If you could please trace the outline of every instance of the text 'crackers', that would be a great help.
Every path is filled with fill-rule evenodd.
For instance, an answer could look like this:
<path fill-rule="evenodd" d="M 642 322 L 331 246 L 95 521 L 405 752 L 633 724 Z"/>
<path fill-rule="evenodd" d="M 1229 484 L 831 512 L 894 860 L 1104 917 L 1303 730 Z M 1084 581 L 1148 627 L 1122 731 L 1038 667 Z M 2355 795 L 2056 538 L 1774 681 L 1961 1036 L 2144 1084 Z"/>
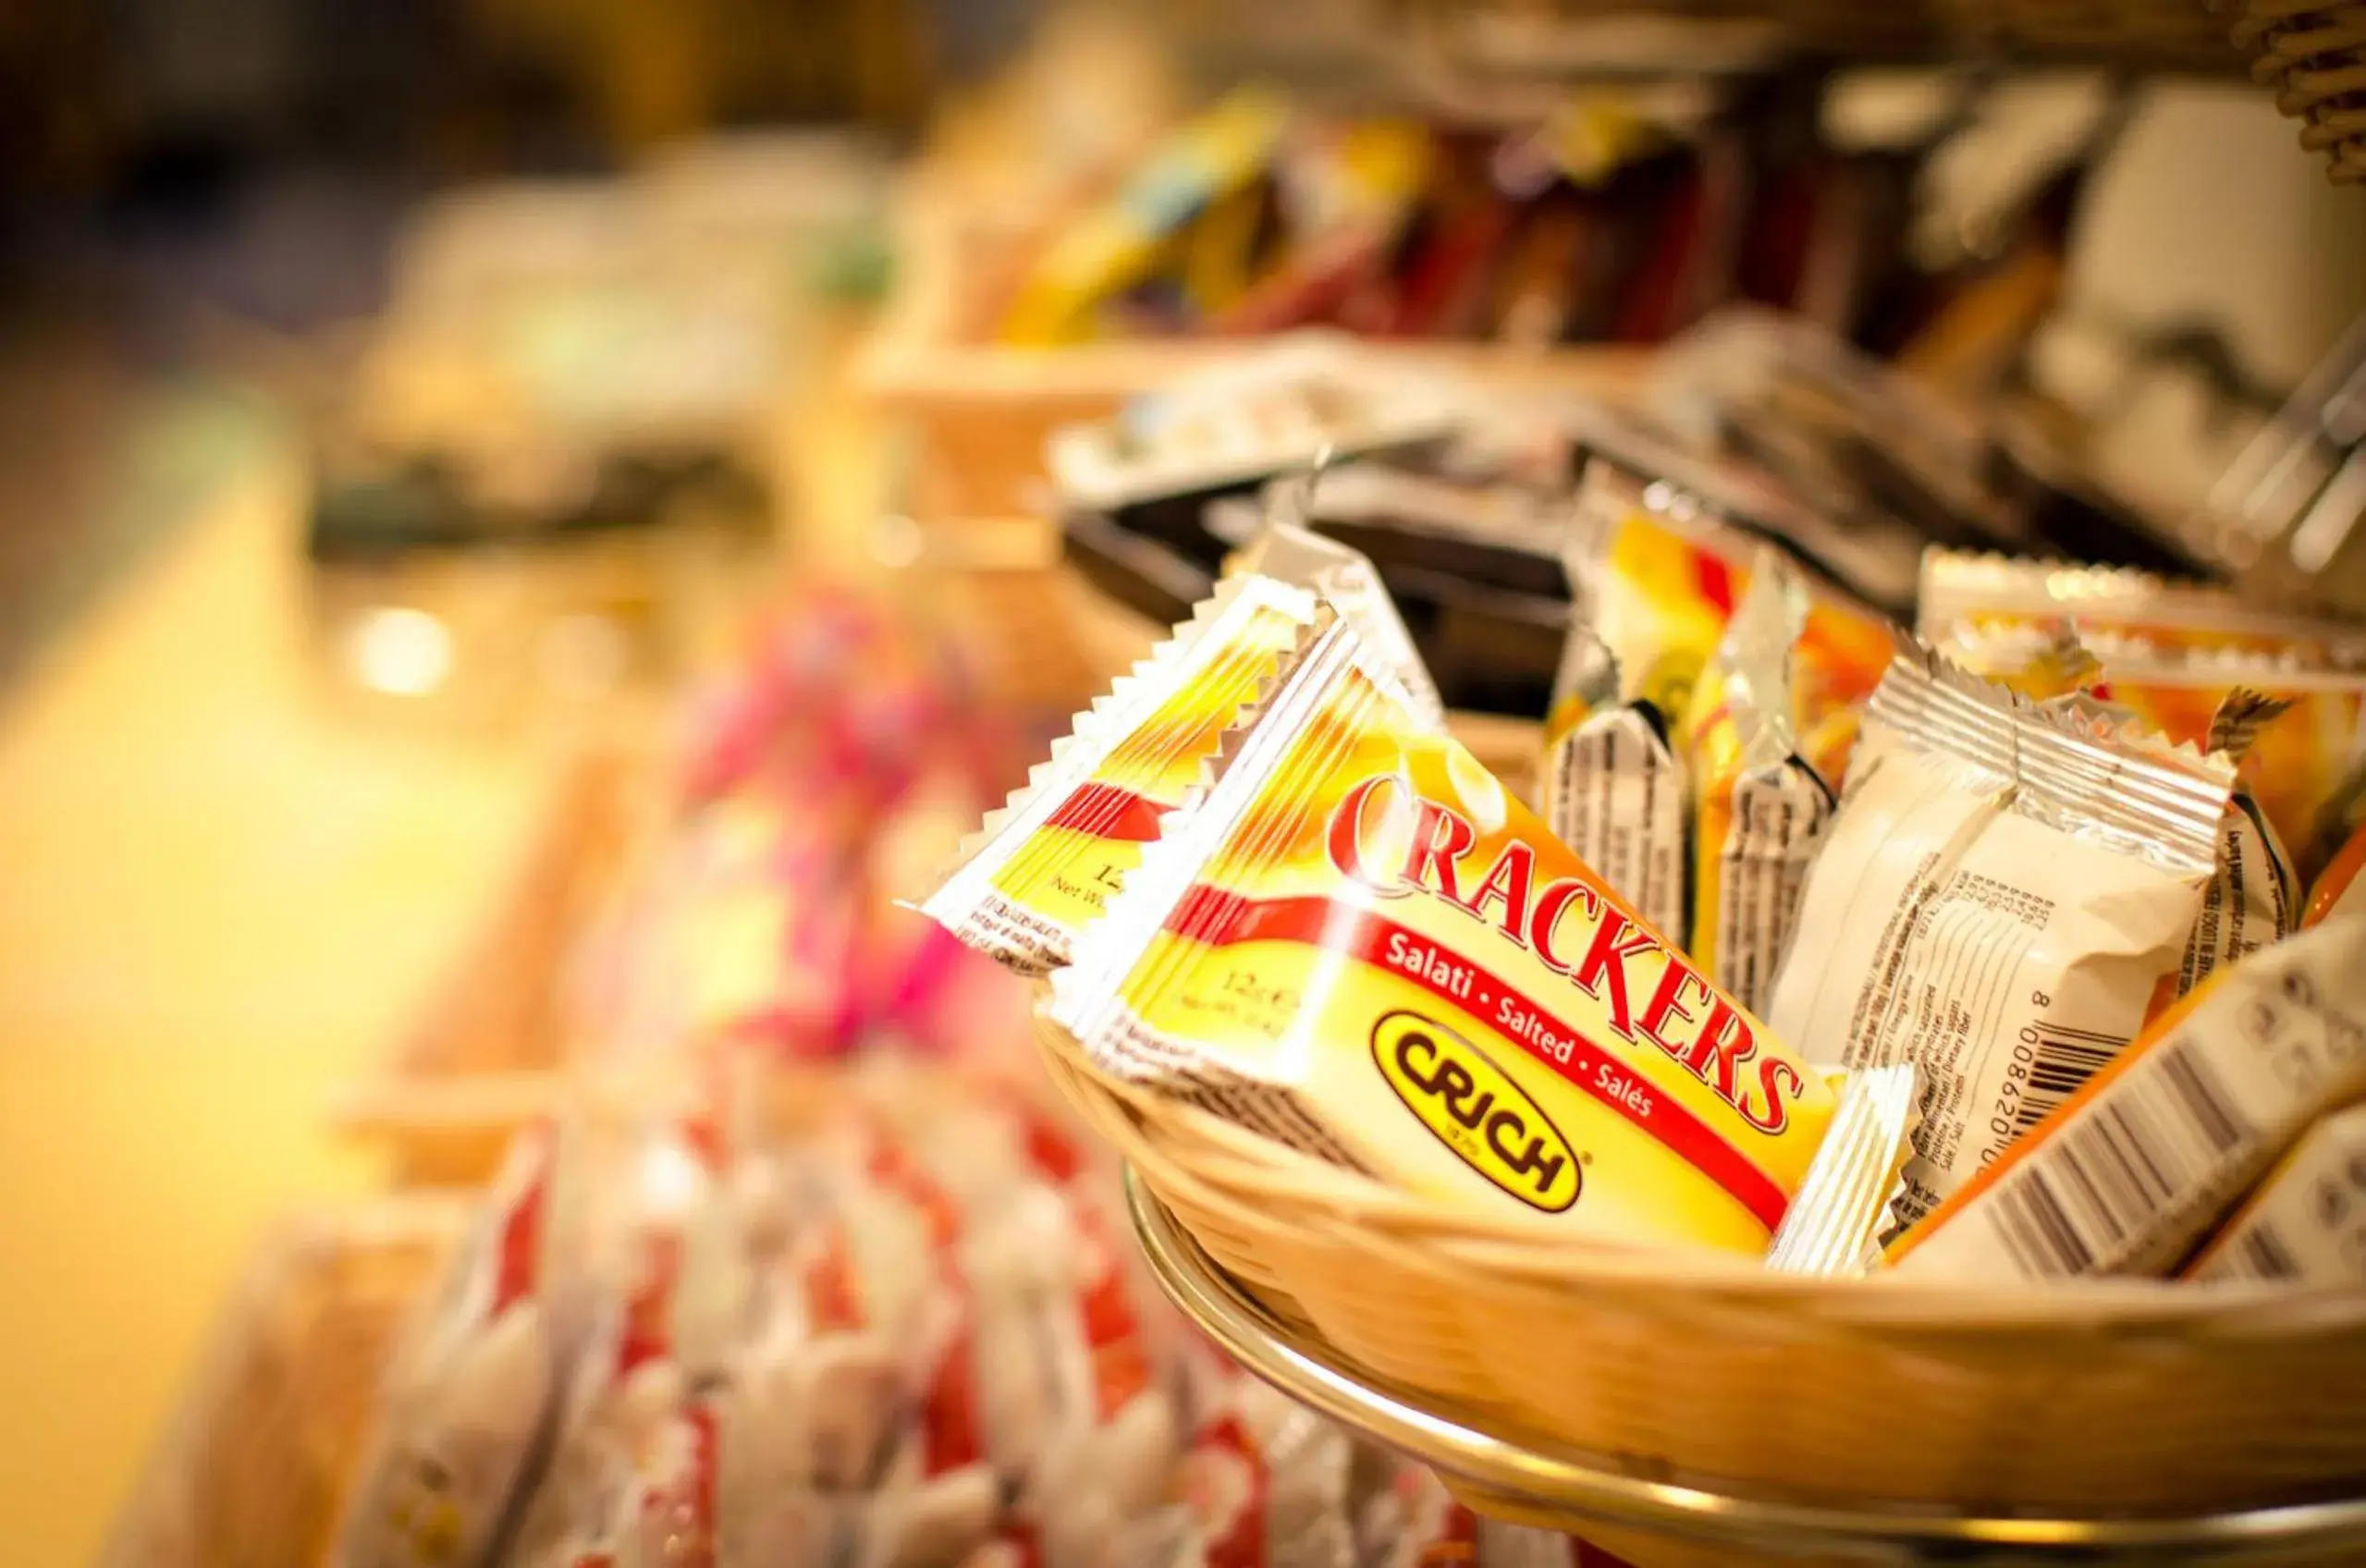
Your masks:
<path fill-rule="evenodd" d="M 1411 1189 L 1564 1217 L 1609 1235 L 1692 1241 L 1762 1256 L 1833 1117 L 1833 1093 L 1612 892 L 1455 742 L 1418 732 L 1391 682 L 1343 623 L 1319 634 L 1198 803 L 1176 816 L 1055 983 L 1052 1013 L 1103 1072 L 1195 1101 L 1236 1122 Z"/>

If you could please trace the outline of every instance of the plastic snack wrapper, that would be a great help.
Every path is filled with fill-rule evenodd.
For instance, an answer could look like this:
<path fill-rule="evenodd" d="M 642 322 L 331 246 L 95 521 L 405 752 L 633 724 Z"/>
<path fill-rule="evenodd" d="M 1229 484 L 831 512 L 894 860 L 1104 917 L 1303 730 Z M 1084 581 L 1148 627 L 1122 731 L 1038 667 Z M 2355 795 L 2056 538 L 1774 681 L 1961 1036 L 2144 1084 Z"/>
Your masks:
<path fill-rule="evenodd" d="M 1159 817 L 1180 802 L 1227 730 L 1261 697 L 1314 626 L 1317 600 L 1306 591 L 1263 577 L 1244 576 L 1229 582 L 1195 616 L 1078 719 L 1071 734 L 964 847 L 958 868 L 920 907 L 956 936 L 1023 974 L 1039 974 L 1066 962 L 1079 934 L 1097 918 L 1158 830 Z"/>
<path fill-rule="evenodd" d="M 2133 1037 L 2174 976 L 2217 861 L 2218 831 L 2232 791 L 2233 766 L 2085 713 L 2042 710 L 1918 650 L 1900 656 L 1870 703 L 1849 787 L 1802 895 L 1790 959 L 1777 981 L 1768 1019 L 1781 1038 L 1808 1042 L 1828 1065 L 1854 1069 L 1910 1062 L 1926 1072 L 1926 1097 L 1903 1218 L 1916 1219 L 2047 1115 Z"/>
<path fill-rule="evenodd" d="M 1230 565 L 1228 575 L 1261 576 L 1317 592 L 1351 624 L 1367 647 L 1386 665 L 1417 721 L 1431 729 L 1443 730 L 1445 706 L 1400 611 L 1371 562 L 1365 555 L 1291 521 L 1277 517 Z M 1308 485 L 1318 484 L 1318 476 L 1309 476 Z"/>
<path fill-rule="evenodd" d="M 1336 336 L 1306 335 L 1164 386 L 1155 394 L 1131 400 L 1109 420 L 1065 426 L 1054 433 L 1046 448 L 1046 466 L 1063 507 L 1107 512 L 1121 521 L 1140 521 L 1146 508 L 1180 509 L 1190 517 L 1189 537 L 1198 537 L 1198 509 L 1208 499 L 1256 490 L 1273 477 L 1303 470 L 1327 452 L 1338 458 L 1416 447 L 1447 436 L 1466 411 L 1470 396 L 1455 384 L 1416 377 Z"/>
<path fill-rule="evenodd" d="M 1354 1452 L 1350 1441 L 1339 1428 L 1259 1383 L 1235 1378 L 1199 1424 L 1181 1459 L 1178 1480 L 1181 1505 L 1144 1523 L 1113 1556 L 1114 1562 L 1183 1568 L 1356 1568 L 1355 1541 L 1348 1495 Z"/>
<path fill-rule="evenodd" d="M 1637 692 L 1624 667 L 1593 631 L 1573 624 L 1546 730 L 1541 807 L 1552 831 L 1661 933 L 1680 934 L 1687 931 L 1687 844 L 1691 790 L 1681 741 L 1673 729 L 1675 713 Z M 1671 692 L 1689 695 L 1690 679 Z"/>
<path fill-rule="evenodd" d="M 1974 675 L 2032 701 L 2056 700 L 2093 688 L 2102 680 L 2102 665 L 2069 626 L 2010 625 L 1981 627 L 1958 626 L 1943 643 L 1933 643 L 1952 662 Z"/>
<path fill-rule="evenodd" d="M 2315 1285 L 2366 1285 L 2366 1104 L 2324 1118 L 2302 1136 L 2182 1272 L 2196 1280 L 2255 1280 Z"/>
<path fill-rule="evenodd" d="M 1805 616 L 1805 596 L 1777 562 L 1764 563 L 1729 625 L 1694 699 L 1692 774 L 1695 781 L 1694 864 L 1690 957 L 1745 1008 L 1763 1009 L 1788 943 L 1800 888 L 1833 809 L 1833 792 L 1799 754 L 1792 716 L 1790 655 Z"/>
<path fill-rule="evenodd" d="M 1001 340 L 1016 345 L 1050 346 L 1091 337 L 1095 317 L 1103 304 L 1150 273 L 1185 222 L 1253 182 L 1275 153 L 1290 125 L 1290 105 L 1271 92 L 1244 88 L 1217 102 L 1175 131 L 1156 157 L 1145 164 L 1112 199 L 1071 225 L 1034 263 L 1000 322 Z"/>
<path fill-rule="evenodd" d="M 2366 1011 L 2356 980 L 2366 959 L 2366 923 L 2341 920 L 2286 939 L 2225 969 L 2158 1019 L 2039 1129 L 2007 1151 L 1892 1248 L 1892 1265 L 1901 1271 L 1980 1281 L 2097 1274 L 2158 1275 L 2173 1269 L 2312 1121 L 2366 1094 Z"/>
<path fill-rule="evenodd" d="M 1423 734 L 1348 627 L 1323 631 L 1254 726 L 1237 738 L 1212 789 L 1170 829 L 1053 986 L 1052 1013 L 1101 1072 L 1189 1099 L 1268 1136 L 1410 1187 L 1480 1205 L 1512 1203 L 1608 1236 L 1698 1243 L 1761 1256 L 1833 1112 L 1833 1090 L 1646 923 L 1453 740 Z"/>
<path fill-rule="evenodd" d="M 2218 861 L 2179 967 L 2178 993 L 2188 993 L 2217 970 L 2290 934 L 2299 925 L 2298 879 L 2280 837 L 2238 771 L 2238 782 L 2222 819 Z M 2279 719 L 2288 704 L 2239 687 L 2229 693 L 2213 717 L 2205 743 L 2207 751 L 2243 763 L 2262 729 Z"/>
<path fill-rule="evenodd" d="M 376 1424 L 348 1507 L 334 1561 L 352 1568 L 469 1568 L 487 1562 L 509 1529 L 551 1442 L 565 1371 L 589 1326 L 585 1279 L 566 1264 L 582 1222 L 582 1170 L 574 1139 L 542 1126 L 517 1143 L 472 1234 L 456 1252 L 439 1292 L 407 1332 L 386 1376 Z"/>
<path fill-rule="evenodd" d="M 1664 931 L 1688 931 L 1687 836 L 1695 782 L 1687 766 L 1697 717 L 1693 694 L 1765 555 L 1766 545 L 1721 519 L 1699 496 L 1621 459 L 1597 452 L 1581 476 L 1567 558 L 1575 606 L 1545 731 L 1544 815 L 1556 833 Z M 1843 713 L 1869 696 L 1886 668 L 1894 637 L 1882 618 L 1822 583 L 1805 586 L 1806 609 L 1791 655 L 1785 720 L 1813 734 L 1815 754 L 1835 768 L 1845 760 L 1851 735 Z M 1653 460 L 1680 474 L 1690 473 L 1679 459 L 1654 452 Z"/>
<path fill-rule="evenodd" d="M 2223 588 L 2174 581 L 2131 568 L 2071 563 L 1932 548 L 1922 557 L 1917 615 L 1917 633 L 1934 645 L 2002 631 L 2071 632 L 2109 663 L 2115 655 L 2162 660 L 2199 652 L 2245 652 L 2266 655 L 2289 668 L 2306 669 L 2366 669 L 2366 627 L 2260 608 Z"/>
<path fill-rule="evenodd" d="M 2105 655 L 2105 695 L 2176 741 L 2203 745 L 2233 694 L 2250 691 L 2284 705 L 2256 725 L 2242 759 L 2240 779 L 2304 879 L 2314 876 L 2335 845 L 2321 844 L 2321 823 L 2352 789 L 2366 749 L 2366 673 L 2286 669 L 2257 654 L 2200 655 L 2174 660 L 2152 661 Z"/>
<path fill-rule="evenodd" d="M 1836 1076 L 1838 1106 L 1825 1137 L 1769 1248 L 1766 1266 L 1774 1271 L 1826 1277 L 1857 1277 L 1880 1268 L 1884 1246 L 1905 1228 L 1906 1171 L 1921 1124 L 1924 1075 L 1918 1066 L 1900 1064 Z"/>

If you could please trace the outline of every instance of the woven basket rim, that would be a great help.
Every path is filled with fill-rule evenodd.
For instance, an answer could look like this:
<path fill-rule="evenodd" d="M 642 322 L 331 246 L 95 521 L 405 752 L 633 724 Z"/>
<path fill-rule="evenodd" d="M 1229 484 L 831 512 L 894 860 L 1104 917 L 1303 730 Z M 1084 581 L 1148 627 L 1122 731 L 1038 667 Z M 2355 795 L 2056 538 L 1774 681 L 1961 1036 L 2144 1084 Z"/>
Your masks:
<path fill-rule="evenodd" d="M 1157 1191 L 1177 1172 L 1202 1194 L 1211 1189 L 1266 1226 L 1353 1227 L 1360 1245 L 1435 1247 L 1459 1270 L 1505 1289 L 1545 1292 L 1643 1283 L 1665 1290 L 1792 1306 L 1869 1328 L 2018 1332 L 2036 1328 L 2278 1339 L 2297 1331 L 2366 1330 L 2366 1286 L 2295 1286 L 2248 1282 L 2202 1285 L 2151 1279 L 2078 1279 L 2043 1285 L 1984 1285 L 1896 1275 L 1839 1280 L 1770 1272 L 1741 1255 L 1584 1236 L 1544 1217 L 1487 1213 L 1450 1199 L 1411 1193 L 1264 1138 L 1197 1109 L 1112 1084 L 1089 1069 L 1075 1040 L 1038 1011 L 1037 1036 L 1047 1066 L 1060 1089 Z"/>

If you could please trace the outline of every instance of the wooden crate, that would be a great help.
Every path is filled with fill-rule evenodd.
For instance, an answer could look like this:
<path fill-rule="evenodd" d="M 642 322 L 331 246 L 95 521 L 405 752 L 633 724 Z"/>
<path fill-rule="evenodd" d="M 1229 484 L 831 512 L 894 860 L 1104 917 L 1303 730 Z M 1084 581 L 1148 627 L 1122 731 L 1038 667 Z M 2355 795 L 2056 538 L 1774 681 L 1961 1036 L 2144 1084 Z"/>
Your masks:
<path fill-rule="evenodd" d="M 327 1557 L 386 1364 L 413 1305 L 432 1281 L 466 1224 L 465 1206 L 447 1199 L 383 1199 L 299 1219 L 276 1233 L 251 1265 L 99 1558 L 100 1568 L 313 1568 Z"/>

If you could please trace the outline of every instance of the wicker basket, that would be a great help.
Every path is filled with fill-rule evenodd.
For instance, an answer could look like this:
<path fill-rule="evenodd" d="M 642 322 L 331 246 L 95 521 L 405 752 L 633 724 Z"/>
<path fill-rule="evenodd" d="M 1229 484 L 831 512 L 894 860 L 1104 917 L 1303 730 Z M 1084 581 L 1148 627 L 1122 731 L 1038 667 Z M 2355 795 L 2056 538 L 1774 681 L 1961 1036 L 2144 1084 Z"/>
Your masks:
<path fill-rule="evenodd" d="M 2339 183 L 2366 183 L 2366 3 L 2316 4 L 2301 0 L 2247 0 L 2232 31 L 2236 43 L 2253 53 L 2254 79 L 2274 89 L 2279 111 L 2302 122 L 2301 144 L 2326 156 L 2332 179 Z"/>
<path fill-rule="evenodd" d="M 2106 1281 L 2040 1292 L 1979 1292 L 1900 1280 L 1832 1281 L 1772 1275 L 1724 1256 L 1575 1244 L 1551 1225 L 1424 1200 L 1300 1155 L 1194 1109 L 1115 1087 L 1086 1071 L 1074 1040 L 1046 1022 L 1038 1033 L 1055 1080 L 1209 1256 L 1288 1322 L 1301 1323 L 1379 1378 L 1483 1417 L 1493 1428 L 1610 1457 L 1642 1478 L 1847 1501 L 2176 1516 L 2349 1486 L 2366 1475 L 2366 1292 L 2284 1292 Z"/>
<path fill-rule="evenodd" d="M 111 1534 L 99 1568 L 310 1568 L 325 1560 L 384 1370 L 402 1324 L 465 1225 L 465 1209 L 454 1202 L 398 1198 L 293 1223 L 268 1244 L 239 1286 L 222 1325 Z"/>

